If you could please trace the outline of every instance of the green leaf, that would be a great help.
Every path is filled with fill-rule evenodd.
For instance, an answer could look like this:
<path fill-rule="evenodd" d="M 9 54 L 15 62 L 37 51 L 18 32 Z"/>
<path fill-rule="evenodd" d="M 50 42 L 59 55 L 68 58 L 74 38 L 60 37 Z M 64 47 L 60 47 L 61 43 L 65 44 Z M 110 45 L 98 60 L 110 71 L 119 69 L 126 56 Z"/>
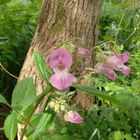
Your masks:
<path fill-rule="evenodd" d="M 44 113 L 40 119 L 37 126 L 36 125 L 36 130 L 34 134 L 33 133 L 33 137 L 35 137 L 40 133 L 45 131 L 51 124 L 53 120 L 54 116 L 54 112 L 52 113 Z"/>
<path fill-rule="evenodd" d="M 25 118 L 29 116 L 27 115 L 31 115 L 30 114 L 33 109 L 36 102 L 39 102 L 37 101 L 41 99 L 39 98 L 43 98 L 41 97 L 46 95 L 47 94 L 42 94 L 38 96 L 30 96 L 26 97 L 21 101 L 20 105 L 21 109 L 20 110 L 22 114 L 23 112 L 23 115 Z"/>
<path fill-rule="evenodd" d="M 92 95 L 94 95 L 98 97 L 102 97 L 101 98 L 109 101 L 120 106 L 122 106 L 121 102 L 114 97 L 107 95 L 107 93 L 105 92 L 100 91 L 92 87 L 85 85 L 79 84 L 75 84 L 72 86 L 78 89 L 86 92 Z"/>
<path fill-rule="evenodd" d="M 36 101 L 39 97 L 37 96 L 26 96 L 28 97 L 24 97 L 24 99 L 20 102 L 19 106 L 22 107 L 22 111 L 26 110 L 29 106 L 34 105 Z"/>
<path fill-rule="evenodd" d="M 35 52 L 34 55 L 34 61 L 40 75 L 42 79 L 47 81 L 48 82 L 49 81 L 50 77 L 52 74 L 52 72 L 46 65 L 40 54 L 37 52 Z"/>
<path fill-rule="evenodd" d="M 29 105 L 34 104 L 38 97 L 36 96 L 29 95 L 31 96 L 24 97 L 24 98 L 20 103 L 19 105 L 26 108 L 26 106 L 31 106 Z"/>
<path fill-rule="evenodd" d="M 35 128 L 35 132 L 32 130 L 33 131 L 29 130 L 29 132 L 27 132 L 27 134 L 30 138 L 34 139 L 42 133 L 46 132 L 47 128 L 51 126 L 53 119 L 55 115 L 54 111 L 50 109 L 45 113 L 41 113 L 43 114 L 37 116 L 32 119 L 31 123 L 34 128 Z"/>
<path fill-rule="evenodd" d="M 14 140 L 16 136 L 18 128 L 17 125 L 17 118 L 16 113 L 13 112 L 13 113 L 9 115 L 6 119 L 4 123 L 4 130 L 6 137 L 10 140 Z"/>
<path fill-rule="evenodd" d="M 0 103 L 2 103 L 8 106 L 10 106 L 6 99 L 4 99 L 6 98 L 1 95 L 0 96 Z"/>
<path fill-rule="evenodd" d="M 12 99 L 12 104 L 13 108 L 15 105 L 15 107 L 20 104 L 21 101 L 25 99 L 24 98 L 31 96 L 35 96 L 36 94 L 36 90 L 35 86 L 33 82 L 33 79 L 31 78 L 24 78 L 23 80 L 18 82 L 14 90 L 12 96 L 13 94 Z"/>

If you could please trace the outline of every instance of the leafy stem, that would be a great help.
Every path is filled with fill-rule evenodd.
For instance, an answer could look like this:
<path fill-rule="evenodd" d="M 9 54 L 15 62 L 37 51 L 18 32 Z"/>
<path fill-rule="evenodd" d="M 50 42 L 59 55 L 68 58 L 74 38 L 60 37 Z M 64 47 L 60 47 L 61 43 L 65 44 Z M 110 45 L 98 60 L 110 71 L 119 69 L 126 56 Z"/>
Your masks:
<path fill-rule="evenodd" d="M 24 128 L 22 130 L 21 134 L 21 138 L 19 139 L 23 140 L 24 135 L 27 127 L 30 121 L 32 116 L 34 113 L 36 109 L 40 103 L 44 98 L 51 90 L 50 84 L 45 91 L 46 92 L 43 92 L 37 100 L 35 105 L 33 109 L 27 119 L 24 124 Z"/>

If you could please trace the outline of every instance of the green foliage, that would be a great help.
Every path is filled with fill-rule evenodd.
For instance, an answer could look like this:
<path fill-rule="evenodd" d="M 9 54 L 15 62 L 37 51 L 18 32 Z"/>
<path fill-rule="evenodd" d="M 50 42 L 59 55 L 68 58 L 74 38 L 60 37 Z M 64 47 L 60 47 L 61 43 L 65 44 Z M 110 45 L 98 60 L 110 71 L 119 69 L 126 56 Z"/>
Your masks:
<path fill-rule="evenodd" d="M 33 129 L 29 128 L 27 130 L 26 135 L 28 138 L 29 139 L 36 139 L 38 137 L 42 138 L 43 136 L 47 135 L 47 129 L 51 126 L 53 119 L 55 115 L 54 111 L 53 110 L 49 110 L 46 112 L 38 115 L 34 115 L 31 120 L 31 123 L 35 130 L 34 132 Z"/>
<path fill-rule="evenodd" d="M 140 22 L 140 12 L 138 3 L 136 0 L 132 5 L 132 1 L 123 1 L 123 3 L 117 1 L 113 1 L 109 0 L 104 3 L 102 14 L 100 21 L 100 28 L 99 41 L 97 45 L 100 49 L 96 52 L 103 50 L 106 51 L 110 50 L 114 50 L 118 52 L 121 51 L 125 52 L 130 51 L 131 55 L 130 59 L 127 65 L 131 67 L 132 73 L 128 76 L 123 75 L 117 72 L 117 80 L 113 81 L 109 80 L 103 76 L 99 75 L 96 77 L 88 77 L 89 80 L 94 84 L 96 88 L 102 91 L 107 92 L 111 95 L 118 99 L 127 109 L 126 111 L 120 109 L 116 106 L 100 99 L 98 99 L 97 104 L 91 107 L 90 118 L 92 118 L 94 127 L 99 130 L 100 138 L 101 139 L 119 140 L 124 139 L 128 140 L 139 139 L 140 133 L 140 120 L 139 122 L 140 115 L 139 111 L 140 107 L 140 88 L 139 90 L 140 84 L 140 68 L 139 70 L 140 62 L 140 51 L 139 38 L 140 34 L 139 30 Z M 96 134 L 93 140 L 100 139 Z"/>
<path fill-rule="evenodd" d="M 15 140 L 15 139 L 17 132 L 18 127 L 17 126 L 17 116 L 15 112 L 11 113 L 6 119 L 4 125 L 4 131 L 6 135 L 9 140 Z"/>
<path fill-rule="evenodd" d="M 35 52 L 34 55 L 34 61 L 40 75 L 42 79 L 48 82 L 52 73 L 52 72 L 46 65 L 44 61 L 40 55 L 39 53 Z"/>
<path fill-rule="evenodd" d="M 109 93 L 101 91 L 94 88 L 93 87 L 84 85 L 77 84 L 75 85 L 74 86 L 74 87 L 81 90 L 82 91 L 84 91 L 92 95 L 94 95 L 98 97 L 102 97 L 101 98 L 109 101 L 118 105 L 119 106 L 123 107 L 124 108 L 121 104 L 121 102 L 115 98 L 108 95 L 107 94 Z"/>
<path fill-rule="evenodd" d="M 114 133 L 113 131 L 112 137 L 111 135 L 110 140 L 123 140 L 121 139 L 130 140 L 134 140 L 136 139 L 132 138 L 130 134 L 124 134 L 123 132 L 119 131 L 115 131 Z"/>
<path fill-rule="evenodd" d="M 46 109 L 45 113 L 37 115 L 33 115 L 34 111 L 35 111 L 39 104 L 44 98 L 49 91 L 50 93 L 50 87 L 47 87 L 41 95 L 37 96 L 35 86 L 32 78 L 26 78 L 17 83 L 17 84 L 13 92 L 12 97 L 12 103 L 11 107 L 6 100 L 1 94 L 0 97 L 0 103 L 3 103 L 9 106 L 12 110 L 11 114 L 9 115 L 5 121 L 4 126 L 4 130 L 5 134 L 9 140 L 14 140 L 17 133 L 17 125 L 18 123 L 24 125 L 24 127 L 21 134 L 21 140 L 25 133 L 26 132 L 28 137 L 32 139 L 36 139 L 41 133 L 46 132 L 47 128 L 48 128 L 51 126 L 53 119 L 55 115 L 54 111 L 48 108 Z"/>
<path fill-rule="evenodd" d="M 0 103 L 10 106 L 9 105 L 7 101 L 4 96 L 0 95 Z"/>
<path fill-rule="evenodd" d="M 12 106 L 14 107 L 18 106 L 16 105 L 19 104 L 26 96 L 27 98 L 31 96 L 35 96 L 36 94 L 36 89 L 34 84 L 32 78 L 25 78 L 25 79 L 19 82 L 16 86 L 13 92 L 12 97 Z"/>
<path fill-rule="evenodd" d="M 32 38 L 35 31 L 37 18 L 38 16 L 41 0 L 34 0 L 36 1 L 29 0 L 25 0 L 21 1 L 17 0 L 1 0 L 0 3 L 0 61 L 5 68 L 11 73 L 14 75 L 18 76 L 19 72 L 21 68 L 25 57 Z M 5 94 L 8 96 L 7 94 L 12 92 L 13 88 L 14 87 L 16 83 L 16 79 L 14 79 L 7 74 L 1 67 L 0 70 L 0 78 L 1 76 L 0 85 L 0 89 L 1 93 Z M 10 100 L 10 97 L 6 97 Z"/>
<path fill-rule="evenodd" d="M 10 2 L 12 0 L 4 0 L 6 1 L 0 0 L 1 5 L 5 4 Z"/>

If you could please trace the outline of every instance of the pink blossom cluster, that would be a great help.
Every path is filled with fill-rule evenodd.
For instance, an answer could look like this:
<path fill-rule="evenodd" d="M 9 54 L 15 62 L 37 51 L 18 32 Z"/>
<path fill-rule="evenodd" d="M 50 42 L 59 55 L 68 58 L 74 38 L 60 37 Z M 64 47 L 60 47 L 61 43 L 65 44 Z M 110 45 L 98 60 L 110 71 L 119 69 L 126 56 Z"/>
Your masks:
<path fill-rule="evenodd" d="M 130 74 L 131 73 L 131 69 L 127 66 L 123 64 L 125 63 L 129 60 L 130 56 L 130 53 L 128 52 L 124 53 L 120 55 L 119 56 L 112 52 L 111 52 L 108 57 L 105 61 L 101 63 L 97 63 L 94 68 L 96 73 L 102 74 L 103 75 L 112 80 L 115 80 L 116 79 L 116 75 L 115 71 L 119 71 L 126 75 Z"/>
<path fill-rule="evenodd" d="M 70 87 L 73 82 L 75 82 L 75 78 L 69 71 L 71 67 L 73 62 L 71 54 L 64 48 L 59 48 L 51 53 L 50 58 L 49 64 L 51 69 L 53 69 L 54 73 L 50 78 L 50 82 L 54 88 L 55 87 L 57 89 L 62 90 L 67 88 Z M 102 74 L 103 75 L 112 80 L 114 80 L 116 79 L 116 75 L 115 71 L 119 71 L 126 75 L 130 74 L 131 70 L 128 66 L 124 65 L 124 63 L 125 63 L 129 60 L 130 54 L 129 52 L 121 54 L 122 55 L 116 55 L 115 53 L 111 52 L 106 60 L 105 61 L 104 59 L 102 63 L 97 63 L 94 68 L 96 73 Z M 64 115 L 65 122 L 66 121 L 68 121 L 74 123 L 82 123 L 83 119 L 77 112 L 70 110 L 69 112 Z M 91 54 L 89 50 L 85 48 L 83 48 L 79 50 L 79 53 L 81 56 L 86 58 L 90 56 Z"/>
<path fill-rule="evenodd" d="M 61 90 L 68 88 L 75 80 L 75 78 L 72 74 L 68 72 L 71 66 L 72 66 L 72 62 L 73 62 L 71 54 L 64 48 L 60 48 L 51 53 L 50 58 L 50 63 L 49 61 L 50 68 L 52 68 L 54 72 L 55 73 L 51 76 L 50 81 L 51 85 L 58 89 Z M 78 123 L 82 123 L 83 119 L 77 112 L 70 110 L 69 112 L 64 115 L 64 120 L 70 122 L 78 124 Z M 84 55 L 86 54 L 87 56 L 87 51 L 85 54 L 83 50 Z"/>

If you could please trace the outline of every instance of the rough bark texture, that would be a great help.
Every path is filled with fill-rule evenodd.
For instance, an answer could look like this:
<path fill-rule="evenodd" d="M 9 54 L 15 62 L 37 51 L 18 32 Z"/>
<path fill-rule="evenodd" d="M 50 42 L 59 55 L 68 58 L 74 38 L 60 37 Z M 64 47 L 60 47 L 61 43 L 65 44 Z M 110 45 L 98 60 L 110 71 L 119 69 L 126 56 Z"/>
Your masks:
<path fill-rule="evenodd" d="M 37 51 L 41 54 L 47 65 L 48 61 L 50 52 L 59 47 L 65 42 L 69 42 L 73 44 L 75 47 L 75 51 L 73 55 L 74 57 L 77 52 L 78 48 L 83 47 L 87 48 L 92 51 L 92 55 L 91 57 L 83 59 L 79 62 L 78 67 L 75 67 L 77 68 L 73 70 L 74 75 L 77 77 L 79 82 L 83 83 L 87 82 L 83 79 L 83 76 L 86 72 L 85 67 L 91 67 L 95 64 L 94 63 L 95 52 L 93 52 L 92 49 L 95 45 L 98 35 L 98 29 L 99 13 L 102 0 L 44 0 L 44 3 L 43 3 L 39 21 L 36 32 L 33 39 L 25 61 L 22 69 L 20 73 L 19 80 L 23 79 L 25 77 L 33 77 L 35 83 L 37 88 L 37 93 L 40 94 L 44 86 L 44 81 L 42 81 L 38 75 L 35 67 L 33 61 L 33 52 Z M 85 96 L 85 94 L 80 94 L 80 97 L 77 93 L 77 95 L 74 99 L 76 103 L 82 107 L 87 107 L 91 103 L 91 99 L 89 96 Z M 38 108 L 37 112 L 41 112 L 43 109 L 43 102 Z"/>

